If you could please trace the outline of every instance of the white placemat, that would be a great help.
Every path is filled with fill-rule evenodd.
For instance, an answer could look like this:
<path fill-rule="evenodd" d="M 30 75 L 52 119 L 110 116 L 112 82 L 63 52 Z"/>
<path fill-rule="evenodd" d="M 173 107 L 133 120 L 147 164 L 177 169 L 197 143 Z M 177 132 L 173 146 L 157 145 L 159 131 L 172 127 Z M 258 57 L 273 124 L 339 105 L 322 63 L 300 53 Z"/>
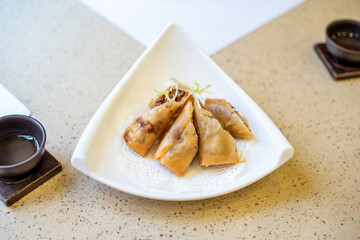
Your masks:
<path fill-rule="evenodd" d="M 31 113 L 30 109 L 28 108 L 18 99 L 1 84 L 0 85 L 0 117 L 13 114 L 20 114 L 29 116 Z"/>
<path fill-rule="evenodd" d="M 148 46 L 162 29 L 170 22 L 176 22 L 185 29 L 207 54 L 211 55 L 238 39 L 270 21 L 304 1 L 305 0 L 100 0 L 79 0 L 109 21 L 124 31 L 143 45 Z"/>

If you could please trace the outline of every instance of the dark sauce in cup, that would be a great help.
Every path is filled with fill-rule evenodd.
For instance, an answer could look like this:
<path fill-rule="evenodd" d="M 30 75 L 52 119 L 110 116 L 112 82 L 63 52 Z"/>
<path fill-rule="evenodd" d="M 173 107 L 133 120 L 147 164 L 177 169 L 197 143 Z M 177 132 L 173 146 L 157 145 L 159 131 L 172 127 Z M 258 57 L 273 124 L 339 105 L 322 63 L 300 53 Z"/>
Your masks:
<path fill-rule="evenodd" d="M 359 36 L 360 34 L 358 32 L 357 34 L 344 32 L 344 33 L 333 34 L 332 38 L 334 42 L 343 47 L 348 49 L 356 51 L 360 51 L 360 40 Z"/>
<path fill-rule="evenodd" d="M 39 144 L 37 140 L 33 136 L 29 135 L 14 134 L 10 135 L 4 137 L 0 139 L 0 165 L 13 165 L 22 162 L 35 154 L 39 148 Z"/>

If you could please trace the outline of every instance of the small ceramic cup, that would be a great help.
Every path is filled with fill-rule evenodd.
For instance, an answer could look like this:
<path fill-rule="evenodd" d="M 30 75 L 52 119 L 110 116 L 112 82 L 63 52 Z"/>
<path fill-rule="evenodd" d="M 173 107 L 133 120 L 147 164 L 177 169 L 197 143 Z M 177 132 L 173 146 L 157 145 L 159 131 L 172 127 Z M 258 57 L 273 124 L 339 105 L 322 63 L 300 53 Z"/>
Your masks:
<path fill-rule="evenodd" d="M 360 65 L 360 22 L 352 20 L 338 20 L 329 24 L 326 30 L 326 45 L 327 49 L 334 59 L 335 60 L 342 63 L 347 63 L 351 64 Z"/>
<path fill-rule="evenodd" d="M 37 143 L 37 147 L 35 148 L 35 152 L 27 158 L 17 161 L 12 162 L 11 158 L 7 158 L 4 156 L 8 151 L 0 152 L 1 156 L 0 161 L 0 177 L 12 177 L 19 176 L 30 171 L 32 169 L 39 163 L 43 156 L 45 151 L 46 133 L 44 128 L 40 122 L 31 117 L 23 115 L 8 115 L 10 116 L 0 117 L 0 142 L 5 146 L 6 139 L 10 139 L 14 136 L 30 136 L 36 139 Z M 16 149 L 16 151 L 21 151 L 25 149 Z"/>

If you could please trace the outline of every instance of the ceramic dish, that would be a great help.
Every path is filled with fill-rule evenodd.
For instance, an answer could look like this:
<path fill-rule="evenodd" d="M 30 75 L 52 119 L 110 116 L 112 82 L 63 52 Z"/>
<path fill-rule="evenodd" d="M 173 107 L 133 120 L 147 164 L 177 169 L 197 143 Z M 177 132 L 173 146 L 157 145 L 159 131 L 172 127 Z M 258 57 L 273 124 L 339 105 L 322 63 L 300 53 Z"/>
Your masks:
<path fill-rule="evenodd" d="M 326 46 L 331 55 L 337 59 L 346 63 L 353 63 L 359 65 L 360 63 L 360 22 L 352 20 L 337 20 L 328 25 L 326 29 Z"/>
<path fill-rule="evenodd" d="M 0 176 L 5 177 L 12 177 L 19 176 L 30 171 L 32 169 L 40 162 L 45 152 L 46 132 L 42 124 L 35 119 L 31 117 L 23 115 L 9 115 L 4 117 L 0 117 Z"/>
<path fill-rule="evenodd" d="M 293 156 L 293 148 L 279 130 L 269 118 L 244 91 L 207 56 L 203 52 L 177 24 L 170 24 L 147 49 L 104 101 L 91 120 L 82 135 L 71 159 L 72 165 L 80 171 L 100 182 L 119 190 L 138 196 L 154 199 L 179 201 L 203 199 L 226 194 L 244 187 L 264 177 L 279 167 Z M 143 112 L 148 108 L 147 103 L 155 94 L 153 89 L 165 89 L 171 76 L 189 84 L 195 80 L 199 82 L 201 86 L 212 84 L 210 96 L 218 98 L 225 98 L 248 119 L 250 126 L 258 141 L 248 142 L 238 142 L 241 151 L 246 156 L 246 162 L 230 166 L 204 168 L 199 166 L 195 158 L 184 177 L 178 177 L 149 156 L 144 160 L 129 150 L 123 142 L 122 135 L 125 128 L 135 117 Z"/>

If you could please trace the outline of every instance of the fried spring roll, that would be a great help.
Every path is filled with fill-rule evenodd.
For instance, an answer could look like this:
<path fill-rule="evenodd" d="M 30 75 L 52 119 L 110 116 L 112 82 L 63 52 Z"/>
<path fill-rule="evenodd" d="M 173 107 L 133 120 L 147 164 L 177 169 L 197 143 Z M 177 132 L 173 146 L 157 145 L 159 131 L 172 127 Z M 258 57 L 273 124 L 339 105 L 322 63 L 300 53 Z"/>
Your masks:
<path fill-rule="evenodd" d="M 194 112 L 195 124 L 197 131 L 199 135 L 199 155 L 200 165 L 205 166 L 225 164 L 235 163 L 239 162 L 239 157 L 238 152 L 236 146 L 235 140 L 228 131 L 224 130 L 218 120 L 208 111 L 201 106 L 200 107 L 194 99 L 192 99 L 194 107 Z"/>
<path fill-rule="evenodd" d="M 221 124 L 225 130 L 229 131 L 233 137 L 237 138 L 246 139 L 252 139 L 254 136 L 249 127 L 248 120 L 247 122 L 246 118 L 240 115 L 231 104 L 224 99 L 215 99 L 207 98 L 204 105 L 207 110 L 210 111 Z"/>
<path fill-rule="evenodd" d="M 191 101 L 187 101 L 183 109 L 169 130 L 166 134 L 161 142 L 159 147 L 154 155 L 154 159 L 159 160 L 162 164 L 166 166 L 174 172 L 179 176 L 183 176 L 186 170 L 192 161 L 196 154 L 198 150 L 198 138 L 193 122 L 193 106 Z"/>
<path fill-rule="evenodd" d="M 181 105 L 180 106 L 174 114 L 168 124 L 168 125 L 161 135 L 160 134 L 159 140 L 163 139 L 164 135 L 170 128 L 180 113 L 184 105 L 187 100 L 191 95 L 191 94 L 190 90 L 184 87 L 180 86 L 178 86 L 178 91 L 175 100 L 177 102 Z M 152 108 L 159 106 L 167 102 L 167 101 L 164 94 L 159 94 L 156 96 L 150 101 L 149 106 Z M 176 88 L 169 91 L 169 98 L 173 98 L 175 96 L 176 92 Z M 171 86 L 167 88 L 170 90 Z"/>
<path fill-rule="evenodd" d="M 128 147 L 132 149 L 142 156 L 146 156 L 158 138 L 168 125 L 171 118 L 180 105 L 177 101 L 171 101 L 154 108 L 146 112 L 132 122 L 130 126 L 124 131 L 123 137 Z"/>
<path fill-rule="evenodd" d="M 180 103 L 180 105 L 183 105 L 189 97 L 191 94 L 190 90 L 184 87 L 180 86 L 178 86 L 178 89 L 175 101 Z M 152 108 L 163 104 L 167 101 L 164 94 L 159 94 L 156 96 L 150 101 L 149 106 Z M 176 88 L 174 86 L 173 89 L 168 93 L 169 95 L 170 100 L 171 99 L 175 96 L 176 92 Z M 171 86 L 167 88 L 170 90 Z"/>

